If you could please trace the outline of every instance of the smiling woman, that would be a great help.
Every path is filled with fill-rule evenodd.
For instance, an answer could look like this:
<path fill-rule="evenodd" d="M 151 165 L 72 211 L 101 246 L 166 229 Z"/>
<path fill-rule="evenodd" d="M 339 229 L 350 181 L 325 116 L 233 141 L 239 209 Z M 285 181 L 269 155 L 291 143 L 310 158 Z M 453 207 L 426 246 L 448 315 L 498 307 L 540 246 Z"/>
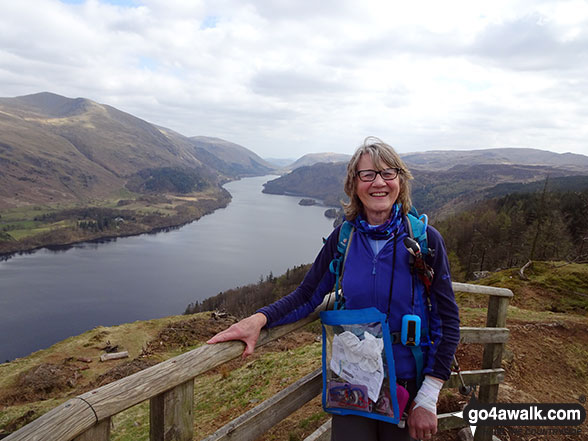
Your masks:
<path fill-rule="evenodd" d="M 444 381 L 449 378 L 453 356 L 459 340 L 459 315 L 452 287 L 446 251 L 440 233 L 412 213 L 408 181 L 412 176 L 392 147 L 376 138 L 369 137 L 355 152 L 347 167 L 345 190 L 351 201 L 345 207 L 346 220 L 331 233 L 301 284 L 288 295 L 215 335 L 208 343 L 212 344 L 233 340 L 242 340 L 246 345 L 243 357 L 253 353 L 262 328 L 292 323 L 308 316 L 333 289 L 336 293 L 335 310 L 320 312 L 324 331 L 329 326 L 351 332 L 343 339 L 351 346 L 336 350 L 335 338 L 322 340 L 333 346 L 323 346 L 323 407 L 332 414 L 332 440 L 406 441 L 410 438 L 429 439 L 437 432 L 437 399 Z M 401 394 L 409 401 L 407 427 L 398 423 L 403 412 L 394 398 Z M 372 348 L 369 353 L 361 349 L 362 355 L 348 353 L 348 348 L 366 344 Z M 355 400 L 352 404 L 341 398 L 354 390 Z M 386 323 L 386 327 L 374 326 L 375 322 Z M 395 334 L 395 342 L 390 342 L 390 336 Z"/>
<path fill-rule="evenodd" d="M 347 167 L 347 174 L 344 186 L 346 194 L 350 197 L 350 202 L 345 207 L 345 212 L 348 219 L 353 219 L 362 214 L 366 216 L 369 223 L 373 225 L 383 224 L 387 219 L 395 202 L 401 203 L 405 215 L 411 207 L 410 191 L 408 181 L 412 179 L 412 175 L 398 154 L 393 149 L 383 149 L 379 148 L 381 141 L 376 138 L 367 138 L 361 151 L 350 160 Z"/>
<path fill-rule="evenodd" d="M 357 166 L 358 171 L 356 175 L 358 179 L 356 191 L 357 196 L 362 202 L 367 220 L 371 225 L 381 225 L 386 221 L 399 194 L 400 188 L 397 176 L 396 169 L 387 169 L 376 171 L 376 166 L 372 158 L 367 152 L 361 156 Z"/>

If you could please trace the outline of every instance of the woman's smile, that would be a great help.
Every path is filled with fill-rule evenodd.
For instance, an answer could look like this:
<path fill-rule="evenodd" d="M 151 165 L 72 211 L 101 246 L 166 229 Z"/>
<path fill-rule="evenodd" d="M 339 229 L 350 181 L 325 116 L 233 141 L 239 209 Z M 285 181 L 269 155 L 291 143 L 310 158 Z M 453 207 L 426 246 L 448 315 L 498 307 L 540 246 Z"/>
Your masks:
<path fill-rule="evenodd" d="M 367 222 L 373 225 L 383 224 L 390 216 L 392 208 L 398 197 L 400 189 L 399 184 L 399 176 L 391 180 L 384 180 L 381 176 L 381 174 L 377 174 L 374 181 L 369 182 L 365 182 L 356 177 L 357 181 L 356 194 L 362 202 Z M 362 170 L 374 170 L 378 171 L 369 154 L 363 154 L 360 158 L 357 167 L 357 171 Z"/>

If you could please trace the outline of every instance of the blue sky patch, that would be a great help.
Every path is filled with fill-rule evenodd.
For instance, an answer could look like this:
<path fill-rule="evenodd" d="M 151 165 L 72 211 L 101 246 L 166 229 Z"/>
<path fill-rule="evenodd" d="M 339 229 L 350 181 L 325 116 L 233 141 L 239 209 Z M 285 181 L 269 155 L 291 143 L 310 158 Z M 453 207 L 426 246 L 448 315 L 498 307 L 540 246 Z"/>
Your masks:
<path fill-rule="evenodd" d="M 158 63 L 156 62 L 158 61 L 153 58 L 145 56 L 140 56 L 139 59 L 139 65 L 142 69 L 154 71 L 157 67 Z"/>
<path fill-rule="evenodd" d="M 219 20 L 219 17 L 215 16 L 207 16 L 202 22 L 200 28 L 203 29 L 207 29 L 216 28 Z"/>

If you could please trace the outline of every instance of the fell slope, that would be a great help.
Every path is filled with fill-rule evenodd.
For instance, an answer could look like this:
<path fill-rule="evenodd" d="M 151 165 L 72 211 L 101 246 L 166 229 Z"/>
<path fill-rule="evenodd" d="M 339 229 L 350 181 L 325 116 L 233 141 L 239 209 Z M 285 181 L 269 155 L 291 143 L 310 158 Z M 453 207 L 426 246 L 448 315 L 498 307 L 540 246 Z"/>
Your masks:
<path fill-rule="evenodd" d="M 123 187 L 128 177 L 142 169 L 166 167 L 202 168 L 202 162 L 182 144 L 168 137 L 160 130 L 147 122 L 109 106 L 99 104 L 83 98 L 71 99 L 48 93 L 42 93 L 23 97 L 0 99 L 0 161 L 3 165 L 0 180 L 0 207 L 16 206 L 23 203 L 50 203 L 54 201 L 68 201 L 107 196 L 117 189 Z"/>

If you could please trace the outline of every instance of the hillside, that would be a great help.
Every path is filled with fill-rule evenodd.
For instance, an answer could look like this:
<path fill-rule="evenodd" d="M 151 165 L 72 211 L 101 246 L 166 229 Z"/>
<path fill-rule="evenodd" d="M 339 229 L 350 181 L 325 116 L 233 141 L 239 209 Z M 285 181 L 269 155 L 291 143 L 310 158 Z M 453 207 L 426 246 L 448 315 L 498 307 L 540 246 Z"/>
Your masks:
<path fill-rule="evenodd" d="M 577 174 L 585 173 L 588 169 L 588 156 L 578 154 L 566 153 L 561 154 L 543 150 L 528 148 L 496 148 L 492 149 L 466 150 L 454 150 L 432 151 L 402 154 L 402 158 L 411 169 L 414 167 L 432 170 L 448 170 L 458 165 L 486 164 L 509 165 L 543 166 L 561 168 Z"/>
<path fill-rule="evenodd" d="M 99 327 L 24 358 L 0 365 L 0 435 L 13 431 L 69 398 L 201 345 L 208 338 L 234 321 L 232 317 L 214 318 L 209 312 L 103 328 Z M 588 293 L 585 292 L 583 312 L 568 310 L 554 313 L 550 309 L 554 299 L 564 297 L 568 291 L 588 286 L 588 265 L 564 265 L 539 261 L 530 272 L 528 282 L 518 279 L 516 271 L 506 270 L 494 274 L 479 283 L 510 288 L 516 294 L 508 310 L 507 326 L 511 331 L 503 363 L 506 373 L 506 380 L 500 387 L 499 398 L 500 402 L 573 402 L 588 394 L 588 372 L 585 362 L 588 357 Z M 318 324 L 304 329 L 267 346 L 245 361 L 236 360 L 198 377 L 195 384 L 195 439 L 201 439 L 229 421 L 320 366 L 320 343 L 315 340 L 319 330 Z M 267 440 L 302 440 L 327 418 L 320 408 L 320 401 L 316 399 L 260 439 Z M 111 440 L 116 441 L 147 440 L 149 412 L 146 402 L 117 416 L 114 420 Z M 459 294 L 458 301 L 461 311 L 462 326 L 482 326 L 485 322 L 485 298 Z M 458 356 L 462 369 L 471 369 L 480 366 L 481 349 L 476 345 L 459 347 Z M 453 390 L 442 393 L 439 412 L 458 411 L 464 399 Z M 115 346 L 130 353 L 130 358 L 101 363 L 97 361 L 106 346 Z M 269 279 L 262 283 L 276 286 L 284 282 L 286 275 Z M 586 439 L 584 424 L 582 437 L 555 437 L 549 439 Z M 449 433 L 444 433 L 434 439 L 449 440 Z M 510 440 L 525 439 L 511 435 Z"/>
<path fill-rule="evenodd" d="M 322 200 L 327 205 L 336 207 L 340 206 L 340 201 L 347 198 L 343 190 L 343 181 L 346 171 L 346 163 L 341 162 L 337 163 L 318 163 L 311 166 L 306 166 L 300 167 L 285 175 L 264 184 L 263 193 L 289 195 L 310 197 Z"/>
<path fill-rule="evenodd" d="M 325 153 L 314 153 L 306 154 L 291 164 L 284 168 L 289 171 L 305 166 L 311 166 L 318 163 L 334 163 L 343 162 L 347 163 L 351 159 L 351 155 L 329 152 Z"/>
<path fill-rule="evenodd" d="M 0 187 L 0 207 L 21 206 L 25 203 L 44 203 L 81 200 L 96 197 L 107 197 L 114 191 L 123 187 L 130 176 L 144 169 L 163 167 L 176 167 L 196 169 L 202 166 L 202 162 L 181 143 L 169 138 L 156 127 L 140 119 L 109 106 L 99 104 L 83 98 L 71 99 L 48 93 L 42 93 L 21 97 L 0 99 L 0 137 L 2 162 L 7 165 Z"/>
<path fill-rule="evenodd" d="M 247 148 L 220 139 L 199 137 L 191 139 L 165 128 L 156 126 L 113 107 L 82 98 L 72 99 L 45 92 L 14 98 L 0 98 L 0 254 L 32 249 L 48 245 L 59 245 L 105 237 L 137 234 L 186 223 L 227 204 L 231 196 L 219 186 L 222 182 L 243 176 L 264 175 L 273 168 Z"/>
<path fill-rule="evenodd" d="M 195 154 L 202 162 L 215 169 L 227 175 L 240 177 L 265 175 L 275 171 L 276 167 L 261 158 L 251 151 L 239 145 L 217 138 L 201 136 L 188 138 L 194 147 Z"/>
<path fill-rule="evenodd" d="M 415 179 L 411 182 L 413 203 L 420 210 L 429 213 L 431 217 L 441 218 L 450 213 L 454 213 L 462 210 L 472 203 L 481 200 L 491 197 L 499 192 L 493 190 L 496 186 L 508 184 L 526 184 L 534 182 L 537 189 L 546 178 L 566 178 L 577 174 L 566 169 L 544 166 L 517 165 L 505 164 L 474 164 L 469 166 L 458 165 L 448 170 L 439 171 L 421 170 L 412 170 Z M 564 186 L 568 182 L 577 187 L 576 183 L 562 179 Z M 584 172 L 588 177 L 588 168 Z"/>
<path fill-rule="evenodd" d="M 267 173 L 272 167 L 252 152 L 239 145 L 215 138 L 187 138 L 168 129 L 156 126 L 113 107 L 82 98 L 71 99 L 47 92 L 15 98 L 0 98 L 0 161 L 3 171 L 0 175 L 0 209 L 31 204 L 77 201 L 100 197 L 108 197 L 125 186 L 128 180 L 145 170 L 165 168 L 196 171 L 212 185 L 220 179 L 233 178 L 245 175 L 258 175 Z"/>
<path fill-rule="evenodd" d="M 471 278 L 475 272 L 493 271 L 499 268 L 521 267 L 531 260 L 562 260 L 582 262 L 588 261 L 588 177 L 578 180 L 573 177 L 562 179 L 552 187 L 550 182 L 538 191 L 526 193 L 513 193 L 497 198 L 481 201 L 460 212 L 435 223 L 435 227 L 441 232 L 450 255 L 453 279 Z M 560 185 L 565 180 L 570 180 L 563 191 Z M 584 183 L 582 188 L 574 187 L 579 181 Z M 570 292 L 569 301 L 576 295 Z"/>

